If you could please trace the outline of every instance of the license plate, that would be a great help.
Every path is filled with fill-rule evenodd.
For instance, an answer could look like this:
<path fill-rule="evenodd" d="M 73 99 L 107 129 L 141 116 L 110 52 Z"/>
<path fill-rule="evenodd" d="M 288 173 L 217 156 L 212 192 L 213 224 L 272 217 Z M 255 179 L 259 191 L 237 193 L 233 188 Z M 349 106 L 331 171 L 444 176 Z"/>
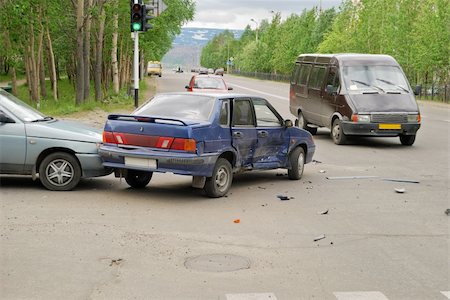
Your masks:
<path fill-rule="evenodd" d="M 401 124 L 379 124 L 379 129 L 401 129 Z"/>
<path fill-rule="evenodd" d="M 127 166 L 142 167 L 140 168 L 156 169 L 157 167 L 157 161 L 154 159 L 148 159 L 129 157 L 125 157 L 125 165 Z"/>

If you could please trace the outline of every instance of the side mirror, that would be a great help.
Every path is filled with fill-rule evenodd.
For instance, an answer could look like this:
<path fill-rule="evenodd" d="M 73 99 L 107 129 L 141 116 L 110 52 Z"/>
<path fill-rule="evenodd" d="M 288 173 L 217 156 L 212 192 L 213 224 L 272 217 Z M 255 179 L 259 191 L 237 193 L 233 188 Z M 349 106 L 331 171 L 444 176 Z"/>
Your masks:
<path fill-rule="evenodd" d="M 288 128 L 291 127 L 293 127 L 293 123 L 292 120 L 288 119 L 284 121 L 284 126 Z"/>
<path fill-rule="evenodd" d="M 328 94 L 332 95 L 336 95 L 337 93 L 335 90 L 334 86 L 332 85 L 327 85 L 326 90 Z"/>
<path fill-rule="evenodd" d="M 422 86 L 420 85 L 416 85 L 414 90 L 414 94 L 416 95 L 420 95 L 422 91 Z"/>
<path fill-rule="evenodd" d="M 228 87 L 228 90 L 233 90 L 233 87 Z"/>
<path fill-rule="evenodd" d="M 0 123 L 15 123 L 15 121 L 6 115 L 5 116 L 4 112 L 0 111 Z"/>

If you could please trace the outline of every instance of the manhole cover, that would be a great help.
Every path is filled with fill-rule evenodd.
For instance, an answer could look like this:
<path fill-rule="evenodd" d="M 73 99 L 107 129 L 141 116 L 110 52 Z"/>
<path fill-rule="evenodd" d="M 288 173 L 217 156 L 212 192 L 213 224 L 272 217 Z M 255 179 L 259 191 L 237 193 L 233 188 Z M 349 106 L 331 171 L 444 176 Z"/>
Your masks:
<path fill-rule="evenodd" d="M 185 262 L 185 268 L 190 269 L 201 271 L 212 272 L 228 272 L 251 268 L 250 267 L 250 260 L 245 257 L 229 254 L 211 254 L 209 255 L 204 255 L 187 258 Z"/>

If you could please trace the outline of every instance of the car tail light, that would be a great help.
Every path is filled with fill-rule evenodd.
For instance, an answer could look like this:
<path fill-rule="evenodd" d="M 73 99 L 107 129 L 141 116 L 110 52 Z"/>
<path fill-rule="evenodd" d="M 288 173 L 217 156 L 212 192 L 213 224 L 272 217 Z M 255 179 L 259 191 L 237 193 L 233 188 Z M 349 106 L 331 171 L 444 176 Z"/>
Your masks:
<path fill-rule="evenodd" d="M 174 139 L 173 137 L 159 137 L 159 138 L 156 145 L 157 148 L 170 149 Z"/>
<path fill-rule="evenodd" d="M 108 131 L 104 131 L 103 134 L 103 143 L 110 143 L 117 144 L 117 142 L 114 137 L 113 133 Z"/>
<path fill-rule="evenodd" d="M 175 138 L 173 141 L 171 148 L 173 150 L 180 150 L 190 152 L 195 152 L 196 150 L 196 141 L 192 139 Z"/>

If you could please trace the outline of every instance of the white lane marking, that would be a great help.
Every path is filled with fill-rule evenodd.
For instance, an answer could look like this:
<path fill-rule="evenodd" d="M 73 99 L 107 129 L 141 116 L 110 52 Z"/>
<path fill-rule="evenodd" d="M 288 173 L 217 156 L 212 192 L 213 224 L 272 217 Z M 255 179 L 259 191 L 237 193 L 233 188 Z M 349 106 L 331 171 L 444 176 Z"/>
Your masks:
<path fill-rule="evenodd" d="M 226 294 L 226 300 L 277 300 L 275 294 L 271 293 L 248 293 L 244 294 Z"/>
<path fill-rule="evenodd" d="M 449 299 L 450 299 L 450 291 L 441 291 L 441 293 Z"/>
<path fill-rule="evenodd" d="M 287 101 L 289 100 L 289 98 L 276 95 L 269 93 L 264 92 L 257 90 L 242 86 L 234 84 L 230 84 L 233 86 L 243 89 L 251 91 L 257 93 L 272 97 Z"/>
<path fill-rule="evenodd" d="M 369 291 L 367 292 L 335 292 L 333 293 L 338 300 L 388 300 L 388 299 L 385 295 L 380 292 L 376 291 Z"/>

